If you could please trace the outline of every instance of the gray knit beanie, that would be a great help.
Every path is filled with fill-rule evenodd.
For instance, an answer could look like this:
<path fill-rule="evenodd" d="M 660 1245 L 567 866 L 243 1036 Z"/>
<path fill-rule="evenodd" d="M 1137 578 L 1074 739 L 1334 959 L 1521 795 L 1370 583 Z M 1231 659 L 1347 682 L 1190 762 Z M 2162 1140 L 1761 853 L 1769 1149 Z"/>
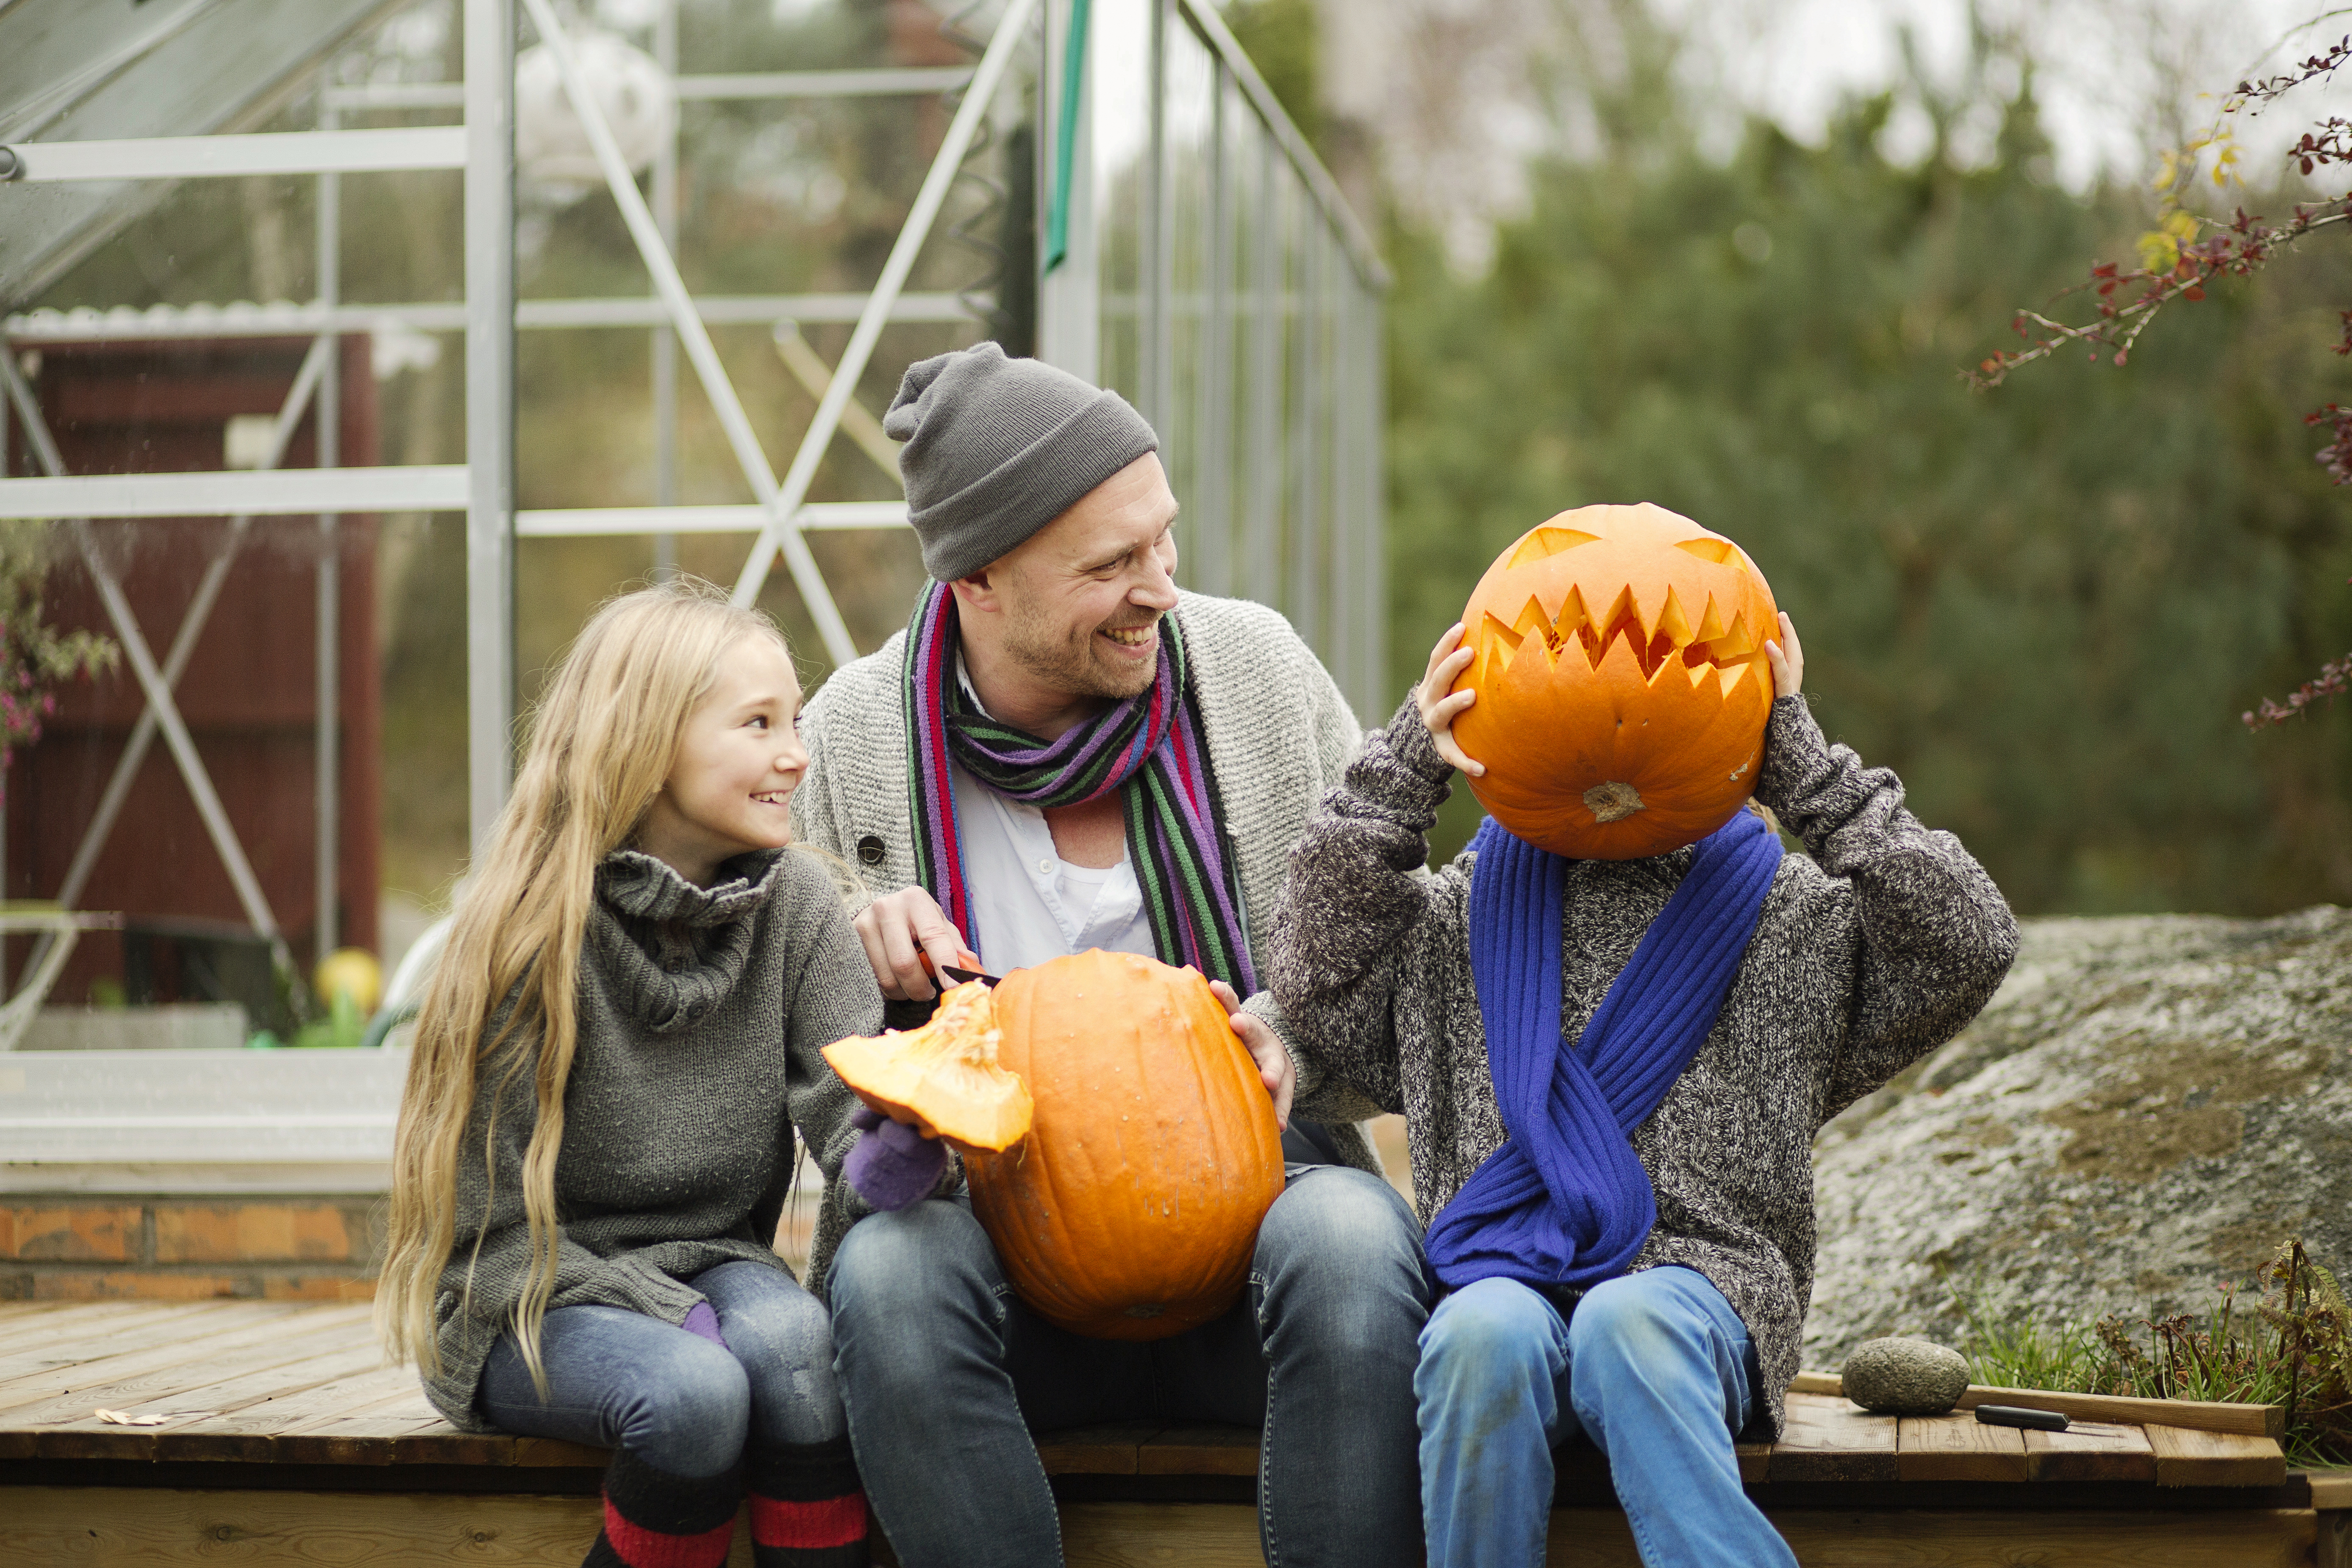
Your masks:
<path fill-rule="evenodd" d="M 929 575 L 944 584 L 970 575 L 1012 551 L 1105 480 L 1159 446 L 1150 426 L 1121 397 L 1037 360 L 1008 358 L 995 342 L 984 342 L 913 363 L 883 421 L 887 435 L 905 444 L 898 457 L 912 522 Z"/>

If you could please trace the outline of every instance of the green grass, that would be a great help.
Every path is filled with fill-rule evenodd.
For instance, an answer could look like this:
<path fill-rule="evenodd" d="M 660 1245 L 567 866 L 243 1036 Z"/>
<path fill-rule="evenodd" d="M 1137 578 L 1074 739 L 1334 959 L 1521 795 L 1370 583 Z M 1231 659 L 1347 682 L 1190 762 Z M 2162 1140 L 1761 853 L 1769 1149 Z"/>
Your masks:
<path fill-rule="evenodd" d="M 2053 1324 L 2001 1308 L 1982 1291 L 1962 1295 L 1967 1325 L 1961 1348 L 1975 1384 L 2115 1395 L 2285 1405 L 2285 1449 L 2291 1462 L 2306 1466 L 2352 1463 L 2352 1311 L 2335 1279 L 2291 1239 L 2256 1275 L 2251 1300 L 2241 1286 L 2225 1286 L 2204 1312 L 2130 1320 L 2118 1315 Z"/>

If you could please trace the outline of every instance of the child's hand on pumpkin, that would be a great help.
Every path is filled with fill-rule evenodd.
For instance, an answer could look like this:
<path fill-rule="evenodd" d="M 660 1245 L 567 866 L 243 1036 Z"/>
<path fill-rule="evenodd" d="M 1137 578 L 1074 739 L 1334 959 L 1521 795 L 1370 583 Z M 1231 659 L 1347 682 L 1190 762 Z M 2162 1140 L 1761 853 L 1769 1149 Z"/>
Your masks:
<path fill-rule="evenodd" d="M 1273 1100 L 1278 1124 L 1286 1130 L 1296 1079 L 1295 1068 L 1279 1039 L 1263 1020 L 1241 1010 L 1241 1000 L 1231 985 L 1221 980 L 1209 981 L 1211 991 L 1228 1015 L 1232 1027 L 1258 1067 L 1263 1082 Z"/>
<path fill-rule="evenodd" d="M 1796 695 L 1801 691 L 1804 662 L 1801 647 L 1790 616 L 1784 611 L 1778 615 L 1780 640 L 1766 642 L 1765 652 L 1774 680 L 1776 699 Z"/>
<path fill-rule="evenodd" d="M 1452 766 L 1472 776 L 1484 776 L 1485 765 L 1466 756 L 1451 734 L 1454 720 L 1475 701 L 1475 689 L 1452 690 L 1454 684 L 1473 660 L 1475 651 L 1464 645 L 1465 627 L 1457 622 L 1443 635 L 1432 651 L 1424 679 L 1416 692 L 1418 710 L 1440 755 Z"/>

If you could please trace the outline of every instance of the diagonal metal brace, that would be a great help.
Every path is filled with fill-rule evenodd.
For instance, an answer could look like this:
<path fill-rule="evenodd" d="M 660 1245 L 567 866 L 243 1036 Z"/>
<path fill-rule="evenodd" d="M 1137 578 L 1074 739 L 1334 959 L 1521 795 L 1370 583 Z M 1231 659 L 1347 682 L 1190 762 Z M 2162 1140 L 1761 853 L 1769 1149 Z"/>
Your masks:
<path fill-rule="evenodd" d="M 76 906 L 157 732 L 157 714 L 150 704 L 141 713 L 60 885 L 57 901 L 69 909 Z M 175 691 L 253 520 L 250 513 L 233 517 L 187 607 L 161 668 L 163 683 Z M 322 336 L 314 341 L 280 409 L 261 469 L 276 469 L 280 464 L 320 382 L 335 339 Z"/>
<path fill-rule="evenodd" d="M 269 942 L 275 963 L 291 984 L 299 1001 L 304 990 L 300 976 L 267 899 L 234 831 L 173 697 L 117 579 L 97 548 L 87 519 L 65 520 L 117 632 L 130 663 L 252 927 Z M 63 478 L 64 461 L 37 404 L 11 355 L 0 355 L 0 376 L 47 473 Z"/>
<path fill-rule="evenodd" d="M 585 89 L 572 45 L 549 0 L 523 0 L 535 26 L 557 65 L 562 80 L 624 219 L 688 355 L 758 501 L 768 512 L 766 553 L 782 546 L 801 595 L 835 666 L 856 658 L 855 644 L 797 524 L 795 516 L 807 487 L 804 476 L 788 481 L 782 490 L 644 197 L 593 95 Z M 839 411 L 820 406 L 819 417 L 829 429 Z M 1016 0 L 1016 7 L 1034 1 Z"/>
<path fill-rule="evenodd" d="M 901 230 L 782 484 L 732 593 L 733 603 L 745 607 L 754 601 L 779 549 L 798 578 L 806 547 L 793 521 L 858 382 L 993 98 L 1036 13 L 1037 0 L 1013 0 L 999 22 Z M 537 15 L 549 0 L 528 0 Z"/>

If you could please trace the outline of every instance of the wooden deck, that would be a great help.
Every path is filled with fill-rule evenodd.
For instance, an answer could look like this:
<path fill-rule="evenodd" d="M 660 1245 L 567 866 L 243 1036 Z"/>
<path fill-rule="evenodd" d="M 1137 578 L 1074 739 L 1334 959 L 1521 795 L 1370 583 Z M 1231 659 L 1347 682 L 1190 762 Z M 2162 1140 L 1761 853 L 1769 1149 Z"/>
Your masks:
<path fill-rule="evenodd" d="M 603 1451 L 565 1443 L 456 1432 L 425 1404 L 412 1371 L 381 1367 L 364 1306 L 226 1301 L 0 1305 L 0 1560 L 9 1563 L 149 1564 L 224 1558 L 246 1564 L 575 1563 L 593 1535 Z M 1809 1567 L 2055 1563 L 2169 1568 L 2263 1564 L 2345 1568 L 2352 1475 L 2291 1475 L 2259 1409 L 2076 1401 L 2077 1425 L 2063 1436 L 1981 1426 L 1968 1415 L 1904 1421 L 1863 1414 L 1820 1379 L 1791 1392 L 1791 1424 L 1781 1444 L 1741 1449 L 1742 1478 Z M 1260 1562 L 1254 1510 L 1256 1435 L 1243 1429 L 1138 1425 L 1046 1435 L 1038 1445 L 1062 1506 L 1072 1568 L 1147 1563 L 1232 1566 Z M 1597 1452 L 1563 1450 L 1549 1563 L 1556 1568 L 1632 1568 L 1638 1561 Z M 2144 1413 L 2196 1424 L 2122 1420 Z"/>

